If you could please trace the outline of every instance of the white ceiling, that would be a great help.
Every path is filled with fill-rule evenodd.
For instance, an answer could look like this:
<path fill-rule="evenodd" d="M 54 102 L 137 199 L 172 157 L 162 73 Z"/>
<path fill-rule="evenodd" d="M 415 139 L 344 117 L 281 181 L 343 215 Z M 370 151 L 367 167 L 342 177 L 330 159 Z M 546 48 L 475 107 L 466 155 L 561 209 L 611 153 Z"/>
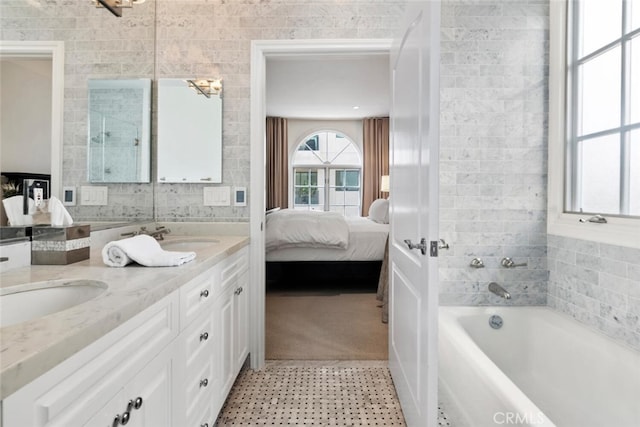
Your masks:
<path fill-rule="evenodd" d="M 308 119 L 350 119 L 377 116 L 387 116 L 389 112 L 389 56 L 385 54 L 370 54 L 366 55 L 302 55 L 275 57 L 268 58 L 266 65 L 266 107 L 268 116 Z"/>

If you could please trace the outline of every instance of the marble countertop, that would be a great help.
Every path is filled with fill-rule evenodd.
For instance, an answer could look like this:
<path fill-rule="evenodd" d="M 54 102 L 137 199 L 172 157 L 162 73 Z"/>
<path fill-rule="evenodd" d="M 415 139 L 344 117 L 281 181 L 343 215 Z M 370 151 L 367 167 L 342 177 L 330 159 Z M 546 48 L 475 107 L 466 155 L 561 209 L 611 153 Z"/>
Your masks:
<path fill-rule="evenodd" d="M 245 236 L 216 235 L 206 237 L 218 240 L 213 246 L 195 249 L 197 255 L 195 260 L 177 267 L 143 267 L 133 263 L 121 269 L 108 267 L 103 263 L 99 247 L 91 251 L 90 259 L 68 265 L 40 265 L 21 268 L 2 273 L 0 277 L 0 287 L 5 288 L 26 283 L 75 279 L 86 279 L 102 281 L 108 285 L 108 289 L 96 298 L 62 311 L 33 320 L 11 325 L 0 329 L 0 400 L 4 398 L 36 378 L 180 287 L 193 278 L 212 267 L 220 261 L 248 244 L 249 239 Z M 194 237 L 176 236 L 170 235 L 165 241 L 189 239 Z"/>

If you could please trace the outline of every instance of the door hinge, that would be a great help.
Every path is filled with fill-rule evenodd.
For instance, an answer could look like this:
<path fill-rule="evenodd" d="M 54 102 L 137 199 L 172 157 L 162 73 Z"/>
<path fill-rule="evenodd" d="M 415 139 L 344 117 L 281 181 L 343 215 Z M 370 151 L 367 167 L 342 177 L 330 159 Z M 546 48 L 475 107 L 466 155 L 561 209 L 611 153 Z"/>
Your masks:
<path fill-rule="evenodd" d="M 438 257 L 438 241 L 430 241 L 430 256 L 433 257 Z"/>

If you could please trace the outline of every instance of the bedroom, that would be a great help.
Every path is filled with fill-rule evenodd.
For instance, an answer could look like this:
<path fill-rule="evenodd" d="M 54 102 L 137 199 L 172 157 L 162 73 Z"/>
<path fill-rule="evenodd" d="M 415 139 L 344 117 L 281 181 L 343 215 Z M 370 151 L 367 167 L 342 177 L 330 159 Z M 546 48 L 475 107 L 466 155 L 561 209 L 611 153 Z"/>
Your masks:
<path fill-rule="evenodd" d="M 269 359 L 387 359 L 387 328 L 378 297 L 378 283 L 388 232 L 388 188 L 381 188 L 382 175 L 388 175 L 388 131 L 389 93 L 387 84 L 389 73 L 388 55 L 375 53 L 352 55 L 304 55 L 268 58 L 266 72 L 267 143 L 280 148 L 271 150 L 281 154 L 267 169 L 266 237 L 267 319 L 266 353 Z M 365 151 L 364 146 L 378 148 Z M 382 282 L 379 297 L 383 298 Z M 385 138 L 372 139 L 382 134 Z"/>

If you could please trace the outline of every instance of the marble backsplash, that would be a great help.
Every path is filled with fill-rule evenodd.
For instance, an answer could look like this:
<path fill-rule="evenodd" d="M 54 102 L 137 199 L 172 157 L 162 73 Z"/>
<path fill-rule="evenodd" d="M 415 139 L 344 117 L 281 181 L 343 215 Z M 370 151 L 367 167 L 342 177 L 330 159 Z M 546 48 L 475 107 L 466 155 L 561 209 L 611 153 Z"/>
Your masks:
<path fill-rule="evenodd" d="M 629 248 L 558 236 L 548 235 L 548 263 L 550 271 L 548 305 L 598 330 L 614 339 L 640 351 L 640 249 Z"/>

